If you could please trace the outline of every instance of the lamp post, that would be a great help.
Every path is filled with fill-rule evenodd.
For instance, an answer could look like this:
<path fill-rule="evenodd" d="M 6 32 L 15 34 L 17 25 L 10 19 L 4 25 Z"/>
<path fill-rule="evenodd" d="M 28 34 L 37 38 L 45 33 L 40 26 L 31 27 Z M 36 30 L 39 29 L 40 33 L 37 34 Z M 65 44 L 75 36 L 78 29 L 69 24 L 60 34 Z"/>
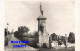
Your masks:
<path fill-rule="evenodd" d="M 8 34 L 8 26 L 9 24 L 7 22 L 7 36 Z"/>

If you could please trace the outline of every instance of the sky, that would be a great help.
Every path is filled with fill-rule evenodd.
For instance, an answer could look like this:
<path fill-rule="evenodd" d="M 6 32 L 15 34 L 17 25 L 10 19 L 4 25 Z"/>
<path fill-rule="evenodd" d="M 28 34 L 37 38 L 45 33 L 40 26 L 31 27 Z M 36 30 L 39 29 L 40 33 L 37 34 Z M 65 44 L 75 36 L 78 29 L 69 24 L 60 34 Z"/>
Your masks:
<path fill-rule="evenodd" d="M 69 32 L 74 32 L 75 34 L 75 12 L 74 14 L 75 10 L 75 2 L 73 1 L 26 1 L 27 0 L 23 1 L 18 1 L 6 0 L 5 5 L 6 6 L 5 9 L 5 27 L 8 27 L 6 25 L 8 21 L 9 25 L 8 28 L 9 26 L 9 30 L 10 32 L 13 28 L 14 29 L 14 31 L 18 31 L 17 30 L 19 26 L 24 26 L 29 27 L 31 33 L 32 32 L 39 30 L 38 29 L 38 23 L 37 19 L 40 15 L 40 7 L 39 9 L 40 5 L 40 2 L 42 3 L 42 8 L 44 13 L 43 16 L 45 16 L 47 18 L 46 21 L 46 30 L 49 34 L 56 33 L 58 35 L 62 35 L 69 34 Z"/>

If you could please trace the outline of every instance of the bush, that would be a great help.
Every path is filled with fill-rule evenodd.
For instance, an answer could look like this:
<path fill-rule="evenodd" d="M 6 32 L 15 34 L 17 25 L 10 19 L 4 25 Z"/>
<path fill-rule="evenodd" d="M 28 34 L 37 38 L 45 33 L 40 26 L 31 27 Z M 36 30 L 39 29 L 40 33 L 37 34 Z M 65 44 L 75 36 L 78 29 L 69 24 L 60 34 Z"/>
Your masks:
<path fill-rule="evenodd" d="M 75 36 L 73 32 L 70 32 L 68 39 L 68 42 L 73 43 L 75 43 Z"/>

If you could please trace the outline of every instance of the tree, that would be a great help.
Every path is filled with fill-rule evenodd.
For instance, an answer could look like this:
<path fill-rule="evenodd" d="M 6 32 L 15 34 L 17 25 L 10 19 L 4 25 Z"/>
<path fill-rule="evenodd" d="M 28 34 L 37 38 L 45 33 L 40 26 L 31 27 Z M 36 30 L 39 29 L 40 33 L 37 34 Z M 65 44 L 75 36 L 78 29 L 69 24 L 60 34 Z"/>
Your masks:
<path fill-rule="evenodd" d="M 75 36 L 73 32 L 71 32 L 69 33 L 68 42 L 73 43 L 75 43 Z"/>
<path fill-rule="evenodd" d="M 7 36 L 7 30 L 8 32 L 8 36 L 10 33 L 7 29 L 8 28 L 5 28 L 5 36 Z"/>
<path fill-rule="evenodd" d="M 5 36 L 7 36 L 7 29 L 5 27 Z"/>
<path fill-rule="evenodd" d="M 54 32 L 52 35 L 52 40 L 56 41 L 57 40 L 57 36 Z"/>
<path fill-rule="evenodd" d="M 65 37 L 63 36 L 61 36 L 61 40 L 62 42 L 65 41 Z"/>
<path fill-rule="evenodd" d="M 49 38 L 50 42 L 55 41 L 57 41 L 57 36 L 54 32 L 53 34 L 51 34 Z"/>
<path fill-rule="evenodd" d="M 14 33 L 15 37 L 19 38 L 21 40 L 25 40 L 25 36 L 26 38 L 29 31 L 29 28 L 25 26 L 20 26 L 19 28 L 18 26 L 18 31 L 17 31 Z"/>
<path fill-rule="evenodd" d="M 19 29 L 17 30 L 21 33 L 25 33 L 24 32 L 28 33 L 29 29 L 28 27 L 24 26 L 21 26 L 17 28 Z"/>

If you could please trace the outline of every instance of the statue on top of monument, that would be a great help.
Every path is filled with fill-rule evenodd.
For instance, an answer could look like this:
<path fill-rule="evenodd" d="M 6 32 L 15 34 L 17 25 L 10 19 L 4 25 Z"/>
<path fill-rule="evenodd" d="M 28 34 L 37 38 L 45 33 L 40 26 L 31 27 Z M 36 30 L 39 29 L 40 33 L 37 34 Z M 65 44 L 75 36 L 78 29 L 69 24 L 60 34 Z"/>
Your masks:
<path fill-rule="evenodd" d="M 41 2 L 40 3 L 40 10 L 42 16 L 43 14 L 43 12 Z"/>

